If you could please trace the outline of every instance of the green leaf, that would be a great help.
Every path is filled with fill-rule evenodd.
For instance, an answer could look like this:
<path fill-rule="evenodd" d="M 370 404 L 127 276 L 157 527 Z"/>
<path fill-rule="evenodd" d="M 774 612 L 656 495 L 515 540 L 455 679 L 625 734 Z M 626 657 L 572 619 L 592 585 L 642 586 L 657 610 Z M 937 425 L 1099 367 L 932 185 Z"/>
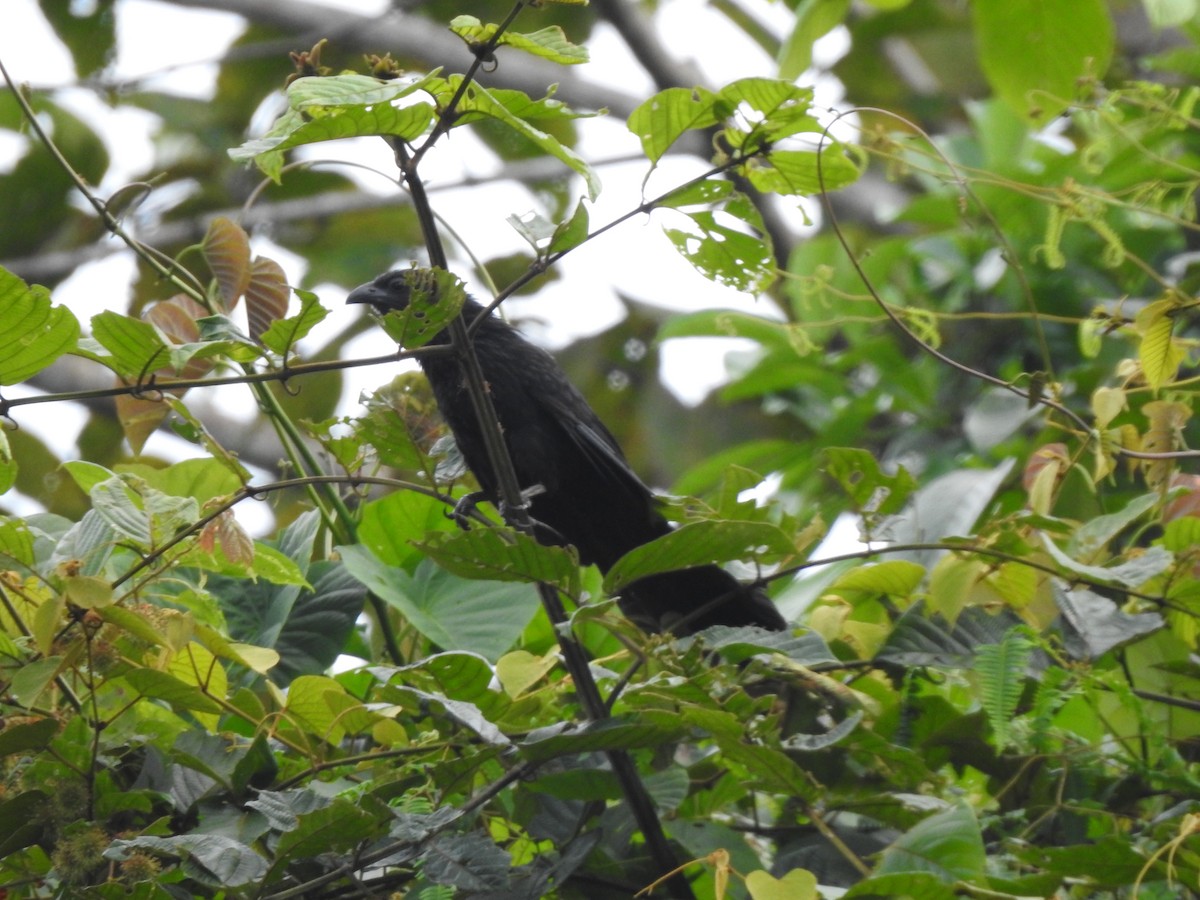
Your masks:
<path fill-rule="evenodd" d="M 729 181 L 722 178 L 710 177 L 698 182 L 687 184 L 669 193 L 657 202 L 659 207 L 680 209 L 690 206 L 710 207 L 728 199 L 735 193 L 734 185 Z"/>
<path fill-rule="evenodd" d="M 854 591 L 884 594 L 897 597 L 905 597 L 912 593 L 925 577 L 927 571 L 921 566 L 908 560 L 890 560 L 872 564 L 862 564 L 843 575 L 831 584 L 828 589 L 833 592 Z"/>
<path fill-rule="evenodd" d="M 786 753 L 772 748 L 724 738 L 718 734 L 717 738 L 723 758 L 743 770 L 742 776 L 746 785 L 815 803 L 821 796 L 817 783 Z"/>
<path fill-rule="evenodd" d="M 901 872 L 928 873 L 947 883 L 962 881 L 975 883 L 984 878 L 987 857 L 977 819 L 970 806 L 961 800 L 950 808 L 924 819 L 894 842 L 884 853 L 876 871 L 880 875 Z"/>
<path fill-rule="evenodd" d="M 827 460 L 825 470 L 846 492 L 856 510 L 870 509 L 874 513 L 885 515 L 899 512 L 916 487 L 916 480 L 901 466 L 894 475 L 885 475 L 880 468 L 878 461 L 866 450 L 854 448 L 828 448 L 823 452 Z"/>
<path fill-rule="evenodd" d="M 463 282 L 454 274 L 439 268 L 413 268 L 404 271 L 405 283 L 410 290 L 404 309 L 387 311 L 380 321 L 385 332 L 401 346 L 410 349 L 422 347 L 443 331 L 459 313 L 467 297 Z"/>
<path fill-rule="evenodd" d="M 0 494 L 7 492 L 16 482 L 18 471 L 18 465 L 12 453 L 6 432 L 0 431 Z M 3 548 L 3 540 L 0 538 L 0 548 Z"/>
<path fill-rule="evenodd" d="M 495 527 L 491 528 L 473 528 L 467 531 L 440 532 L 417 544 L 418 548 L 444 568 L 463 578 L 501 581 L 544 582 L 554 585 L 573 597 L 579 594 L 579 564 L 573 553 L 562 547 L 544 546 L 528 535 L 516 531 Z"/>
<path fill-rule="evenodd" d="M 481 709 L 495 705 L 506 706 L 500 695 L 492 688 L 493 670 L 491 665 L 483 656 L 470 652 L 453 651 L 433 654 L 416 663 L 397 670 L 401 675 L 400 680 L 404 685 L 424 689 L 426 692 L 472 703 Z"/>
<path fill-rule="evenodd" d="M 558 653 L 553 651 L 542 656 L 536 656 L 525 650 L 516 650 L 502 656 L 496 663 L 495 673 L 506 693 L 515 699 L 523 694 L 531 687 L 539 681 L 558 664 Z"/>
<path fill-rule="evenodd" d="M 904 897 L 916 900 L 955 900 L 961 895 L 952 886 L 945 883 L 936 876 L 927 873 L 909 872 L 901 872 L 871 876 L 858 883 L 842 896 L 848 900 L 859 897 L 875 900 L 882 897 Z"/>
<path fill-rule="evenodd" d="M 490 661 L 495 661 L 512 647 L 540 607 L 535 590 L 528 584 L 464 580 L 424 560 L 412 575 L 383 563 L 361 545 L 339 547 L 346 569 L 371 591 L 401 612 L 412 626 L 441 648 L 477 653 Z"/>
<path fill-rule="evenodd" d="M 412 568 L 407 564 L 421 552 L 412 544 L 426 537 L 429 532 L 451 527 L 446 515 L 447 507 L 437 499 L 412 491 L 396 491 L 363 505 L 361 521 L 357 533 L 358 541 L 367 547 L 381 561 L 392 566 Z"/>
<path fill-rule="evenodd" d="M 289 110 L 282 115 L 266 135 L 248 141 L 228 153 L 236 161 L 255 161 L 266 174 L 278 181 L 281 151 L 304 144 L 349 137 L 379 135 L 395 136 L 407 141 L 415 140 L 425 132 L 434 117 L 434 109 L 429 103 L 421 102 L 399 107 L 390 104 L 419 90 L 431 89 L 445 82 L 431 73 L 412 80 L 383 80 L 356 74 L 297 78 L 288 88 Z"/>
<path fill-rule="evenodd" d="M 53 800 L 40 790 L 29 790 L 0 801 L 0 858 L 6 858 L 17 851 L 34 844 L 41 839 L 46 826 L 43 814 Z"/>
<path fill-rule="evenodd" d="M 1066 551 L 1073 559 L 1093 560 L 1104 546 L 1128 526 L 1153 509 L 1161 499 L 1156 492 L 1132 499 L 1120 512 L 1098 516 L 1084 523 L 1070 535 Z"/>
<path fill-rule="evenodd" d="M 447 885 L 461 891 L 463 895 L 498 893 L 508 885 L 513 861 L 509 853 L 503 849 L 486 833 L 473 832 L 465 834 L 442 833 L 435 836 L 426 847 L 422 859 L 422 874 L 437 884 Z"/>
<path fill-rule="evenodd" d="M 976 651 L 975 668 L 979 678 L 983 705 L 991 725 L 997 749 L 1002 750 L 1009 745 L 1011 720 L 1026 683 L 1028 663 L 1035 646 L 1021 627 L 1009 631 L 1000 642 L 982 646 Z"/>
<path fill-rule="evenodd" d="M 548 98 L 535 102 L 519 91 L 497 89 L 492 91 L 473 81 L 467 88 L 457 107 L 460 123 L 471 122 L 472 115 L 492 118 L 504 124 L 533 143 L 544 152 L 559 160 L 582 177 L 587 185 L 589 200 L 595 200 L 601 189 L 601 183 L 596 173 L 583 159 L 553 136 L 540 130 L 524 117 L 546 114 L 562 117 L 578 117 L 578 113 L 568 113 L 564 105 Z M 447 106 L 463 77 L 454 74 L 447 79 L 447 87 L 438 97 L 440 107 Z"/>
<path fill-rule="evenodd" d="M 80 332 L 79 323 L 67 307 L 53 307 L 48 291 L 40 286 L 30 287 L 18 277 L 0 266 L 0 385 L 13 385 L 23 382 L 52 363 L 60 356 L 76 348 Z"/>
<path fill-rule="evenodd" d="M 67 602 L 82 609 L 100 609 L 114 604 L 114 592 L 109 581 L 101 577 L 90 575 L 76 575 L 64 579 L 62 593 Z"/>
<path fill-rule="evenodd" d="M 333 76 L 313 76 L 298 78 L 288 86 L 287 95 L 290 108 L 315 116 L 336 116 L 341 109 L 359 107 L 372 107 L 393 102 L 432 85 L 442 84 L 442 80 L 433 73 L 397 79 L 381 79 L 354 73 Z"/>
<path fill-rule="evenodd" d="M 787 195 L 810 194 L 840 189 L 856 181 L 865 166 L 851 158 L 847 150 L 837 143 L 828 143 L 822 152 L 774 150 L 764 156 L 757 156 L 748 161 L 742 171 L 755 187 L 761 191 Z"/>
<path fill-rule="evenodd" d="M 7 569 L 15 566 L 32 567 L 35 561 L 34 550 L 34 535 L 25 521 L 17 519 L 6 519 L 0 522 L 0 561 Z"/>
<path fill-rule="evenodd" d="M 543 733 L 533 733 L 518 745 L 522 756 L 536 762 L 551 760 L 562 756 L 611 750 L 628 750 L 649 747 L 659 747 L 679 739 L 687 730 L 677 715 L 664 710 L 646 710 L 635 716 L 619 716 L 577 727 L 560 730 L 552 726 Z"/>
<path fill-rule="evenodd" d="M 216 714 L 222 712 L 222 707 L 199 687 L 188 683 L 167 672 L 144 668 L 126 672 L 125 679 L 133 689 L 145 697 L 165 701 L 177 709 L 209 714 Z"/>
<path fill-rule="evenodd" d="M 242 484 L 239 478 L 219 461 L 206 457 L 183 460 L 161 468 L 143 464 L 122 464 L 115 467 L 118 473 L 132 475 L 156 490 L 172 496 L 190 498 L 202 505 L 214 499 L 228 497 L 241 488 Z M 78 463 L 65 463 L 65 467 L 80 474 L 75 476 L 84 490 L 89 490 L 93 485 L 84 483 L 89 479 L 81 470 L 77 470 Z"/>
<path fill-rule="evenodd" d="M 54 718 L 43 718 L 28 722 L 20 722 L 9 725 L 0 731 L 0 757 L 33 751 L 37 753 L 46 748 L 59 729 L 59 724 Z"/>
<path fill-rule="evenodd" d="M 683 256 L 703 275 L 718 284 L 749 293 L 758 294 L 767 289 L 775 279 L 775 261 L 770 248 L 763 239 L 719 222 L 713 212 L 706 211 L 683 213 L 691 220 L 692 230 L 664 229 L 668 237 Z"/>
<path fill-rule="evenodd" d="M 580 245 L 587 238 L 589 229 L 589 216 L 587 208 L 581 198 L 570 218 L 556 227 L 546 251 L 551 254 L 566 252 Z"/>
<path fill-rule="evenodd" d="M 26 663 L 19 667 L 13 676 L 10 685 L 11 692 L 21 706 L 28 708 L 35 706 L 39 697 L 49 686 L 64 665 L 63 658 L 56 656 L 49 656 Z M 44 603 L 41 608 L 52 609 L 54 604 Z"/>
<path fill-rule="evenodd" d="M 1030 844 L 1018 850 L 1018 857 L 1048 871 L 1074 879 L 1080 879 L 1085 885 L 1095 888 L 1123 889 L 1134 882 L 1144 870 L 1147 861 L 1124 836 L 1106 835 L 1099 838 L 1093 843 L 1061 847 L 1042 847 Z"/>
<path fill-rule="evenodd" d="M 655 165 L 673 144 L 687 131 L 711 127 L 719 120 L 713 110 L 718 95 L 699 87 L 692 89 L 676 87 L 667 89 L 655 95 L 636 108 L 627 120 L 627 127 L 640 141 L 645 154 Z"/>
<path fill-rule="evenodd" d="M 336 680 L 324 675 L 303 675 L 292 680 L 288 689 L 286 711 L 289 715 L 299 718 L 309 732 L 321 739 L 335 745 L 345 737 L 345 730 L 339 722 L 337 711 L 331 701 L 325 697 L 329 693 L 345 697 L 345 690 Z"/>
<path fill-rule="evenodd" d="M 1147 382 L 1155 391 L 1174 380 L 1179 367 L 1186 355 L 1184 351 L 1174 340 L 1175 317 L 1179 310 L 1178 305 L 1170 300 L 1160 300 L 1150 304 L 1138 313 L 1136 321 L 1141 338 L 1138 348 L 1138 358 Z"/>
<path fill-rule="evenodd" d="M 812 47 L 817 40 L 842 23 L 850 6 L 849 0 L 802 0 L 795 8 L 795 20 L 792 30 L 780 50 L 779 59 L 779 75 L 780 79 L 795 80 L 812 65 Z"/>
<path fill-rule="evenodd" d="M 777 879 L 766 871 L 760 869 L 748 873 L 746 877 L 746 886 L 751 900 L 817 900 L 821 896 L 817 891 L 816 875 L 804 869 L 794 869 L 786 873 L 783 878 Z"/>
<path fill-rule="evenodd" d="M 664 340 L 677 337 L 701 336 L 724 337 L 747 337 L 769 349 L 793 351 L 802 357 L 814 352 L 815 346 L 804 328 L 796 324 L 779 322 L 735 310 L 713 309 L 673 316 L 665 322 L 658 332 L 658 340 Z"/>
<path fill-rule="evenodd" d="M 317 295 L 309 291 L 294 289 L 295 293 L 301 298 L 301 309 L 295 316 L 272 321 L 269 327 L 259 335 L 260 342 L 273 352 L 284 355 L 291 351 L 295 344 L 309 334 L 311 330 L 328 316 L 329 311 L 322 306 Z"/>
<path fill-rule="evenodd" d="M 352 800 L 338 797 L 328 806 L 299 816 L 296 826 L 282 834 L 275 850 L 276 857 L 280 860 L 314 858 L 323 854 L 349 850 L 374 835 L 380 822 L 379 817 Z"/>
<path fill-rule="evenodd" d="M 652 574 L 710 564 L 746 559 L 774 560 L 789 557 L 797 551 L 790 537 L 776 525 L 766 522 L 715 520 L 690 522 L 665 535 L 626 553 L 605 575 L 605 591 L 613 595 L 633 581 Z"/>
<path fill-rule="evenodd" d="M 550 26 L 536 32 L 525 34 L 505 30 L 498 41 L 499 45 L 510 46 L 559 64 L 568 65 L 589 62 L 589 55 L 587 50 L 568 41 L 560 26 Z M 498 29 L 496 24 L 483 24 L 475 16 L 459 15 L 450 22 L 450 29 L 474 49 L 490 41 Z"/>
<path fill-rule="evenodd" d="M 110 311 L 104 311 L 91 319 L 93 336 L 112 356 L 106 361 L 118 374 L 130 380 L 145 381 L 158 369 L 166 366 L 169 361 L 168 351 L 172 343 L 151 323 Z"/>
<path fill-rule="evenodd" d="M 801 133 L 822 133 L 822 127 L 809 113 L 813 98 L 812 89 L 796 85 L 790 81 L 757 77 L 738 79 L 722 88 L 718 94 L 714 109 L 717 115 L 728 123 L 723 135 L 731 146 L 738 148 L 744 153 L 757 152 L 784 138 Z"/>
<path fill-rule="evenodd" d="M 1113 26 L 1104 0 L 976 0 L 971 4 L 980 64 L 994 92 L 1031 124 L 1044 124 L 1061 113 L 1076 98 L 1078 81 L 1087 76 L 1101 78 L 1106 72 L 1113 53 Z"/>

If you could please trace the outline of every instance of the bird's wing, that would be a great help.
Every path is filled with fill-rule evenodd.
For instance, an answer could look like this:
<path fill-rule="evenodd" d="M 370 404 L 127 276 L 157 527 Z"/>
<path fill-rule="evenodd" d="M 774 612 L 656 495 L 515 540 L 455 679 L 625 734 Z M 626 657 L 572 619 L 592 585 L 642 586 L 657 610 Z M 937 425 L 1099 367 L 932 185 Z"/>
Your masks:
<path fill-rule="evenodd" d="M 612 489 L 649 505 L 653 494 L 631 468 L 615 439 L 581 395 L 575 395 L 572 387 L 572 396 L 542 398 L 551 415 L 551 419 L 561 427 L 569 441 L 577 448 L 591 470 Z"/>

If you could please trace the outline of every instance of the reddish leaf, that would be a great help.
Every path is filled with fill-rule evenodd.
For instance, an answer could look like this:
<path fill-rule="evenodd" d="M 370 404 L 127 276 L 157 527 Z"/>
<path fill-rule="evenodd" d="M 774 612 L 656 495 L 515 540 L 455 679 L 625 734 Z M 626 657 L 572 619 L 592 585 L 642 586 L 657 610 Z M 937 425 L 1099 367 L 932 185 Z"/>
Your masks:
<path fill-rule="evenodd" d="M 167 300 L 155 304 L 144 313 L 143 318 L 156 326 L 176 343 L 185 343 L 198 340 L 200 332 L 195 320 L 209 314 L 206 309 L 184 294 L 179 294 Z"/>
<path fill-rule="evenodd" d="M 226 217 L 217 217 L 211 224 L 202 244 L 202 252 L 207 263 L 218 283 L 226 311 L 231 310 L 245 291 L 250 280 L 250 249 L 248 237 L 241 227 Z"/>
<path fill-rule="evenodd" d="M 151 390 L 145 395 L 121 395 L 116 398 L 115 404 L 118 420 L 134 455 L 140 454 L 148 437 L 155 431 L 170 412 L 168 405 L 159 399 L 156 391 Z"/>
<path fill-rule="evenodd" d="M 181 294 L 154 305 L 142 317 L 155 325 L 175 343 L 180 344 L 190 343 L 199 340 L 199 330 L 196 320 L 209 314 L 207 310 L 189 297 Z M 212 360 L 201 358 L 192 358 L 184 368 L 179 377 L 192 379 L 201 377 L 213 368 Z M 171 375 L 166 369 L 159 371 L 159 375 Z M 183 391 L 176 391 L 176 396 L 181 396 Z"/>
<path fill-rule="evenodd" d="M 286 313 L 290 292 L 283 269 L 274 260 L 260 256 L 255 258 L 251 270 L 251 276 L 245 292 L 247 304 L 248 325 L 251 338 L 257 341 L 274 320 L 283 318 Z"/>
<path fill-rule="evenodd" d="M 210 554 L 218 545 L 225 559 L 235 564 L 248 566 L 253 564 L 255 553 L 253 541 L 236 520 L 231 510 L 226 510 L 204 527 L 199 537 L 199 547 Z"/>
<path fill-rule="evenodd" d="M 1069 466 L 1070 458 L 1066 445 L 1060 442 L 1045 444 L 1037 450 L 1030 458 L 1027 463 L 1022 476 L 1023 485 L 1026 491 L 1031 490 L 1040 472 L 1048 466 L 1053 465 L 1061 473 Z"/>
<path fill-rule="evenodd" d="M 115 404 L 119 421 L 133 453 L 140 453 L 147 439 L 161 424 L 170 413 L 170 408 L 153 389 L 142 395 L 124 395 L 117 397 Z M 199 329 L 195 320 L 208 314 L 204 307 L 185 295 L 176 295 L 149 308 L 141 317 L 154 325 L 174 343 L 182 344 L 198 341 Z M 157 377 L 194 379 L 201 377 L 212 369 L 214 363 L 210 359 L 194 358 L 178 374 L 169 367 L 161 368 L 154 373 Z M 177 388 L 171 392 L 177 397 L 182 396 L 186 390 Z"/>
<path fill-rule="evenodd" d="M 1162 515 L 1164 523 L 1188 516 L 1200 517 L 1200 475 L 1177 473 L 1170 478 L 1170 489 L 1185 488 L 1186 492 L 1180 494 L 1172 499 L 1165 505 Z"/>

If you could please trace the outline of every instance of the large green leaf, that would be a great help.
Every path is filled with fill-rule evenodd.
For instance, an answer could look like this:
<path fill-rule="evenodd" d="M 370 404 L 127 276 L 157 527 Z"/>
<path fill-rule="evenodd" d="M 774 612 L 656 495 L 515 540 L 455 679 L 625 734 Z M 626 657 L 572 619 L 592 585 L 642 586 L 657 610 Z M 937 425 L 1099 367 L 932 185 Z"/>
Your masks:
<path fill-rule="evenodd" d="M 541 545 L 527 534 L 498 528 L 475 528 L 465 531 L 435 533 L 430 539 L 418 543 L 419 548 L 447 570 L 463 578 L 503 581 L 544 582 L 554 585 L 574 597 L 579 593 L 579 565 L 573 553 L 563 548 Z"/>
<path fill-rule="evenodd" d="M 676 87 L 667 89 L 655 95 L 640 105 L 628 118 L 627 127 L 640 140 L 644 154 L 656 164 L 671 146 L 685 133 L 690 130 L 710 127 L 718 121 L 714 108 L 717 95 L 703 88 L 691 89 Z"/>
<path fill-rule="evenodd" d="M 775 559 L 788 556 L 796 551 L 793 541 L 779 526 L 765 522 L 708 520 L 688 523 L 660 538 L 634 549 L 621 558 L 605 575 L 606 592 L 614 593 L 638 578 L 662 572 L 745 559 Z"/>
<path fill-rule="evenodd" d="M 895 873 L 924 873 L 932 875 L 947 883 L 962 881 L 977 883 L 984 877 L 987 857 L 977 819 L 970 806 L 961 801 L 948 809 L 928 817 L 906 832 L 885 851 L 876 871 L 880 875 Z"/>
<path fill-rule="evenodd" d="M 493 662 L 510 649 L 540 607 L 535 590 L 530 584 L 471 580 L 459 577 L 424 560 L 411 576 L 403 570 L 387 566 L 361 544 L 338 548 L 348 571 L 371 591 L 397 610 L 419 631 L 442 649 L 474 652 Z"/>
<path fill-rule="evenodd" d="M 601 189 L 599 177 L 587 162 L 555 137 L 532 125 L 531 119 L 541 116 L 574 118 L 581 114 L 571 112 L 560 102 L 547 98 L 537 101 L 518 91 L 497 89 L 490 90 L 477 83 L 472 83 L 467 88 L 456 109 L 464 122 L 470 122 L 473 117 L 485 116 L 502 123 L 582 176 L 587 186 L 589 199 L 595 200 Z M 448 77 L 446 89 L 439 94 L 439 106 L 447 105 L 462 81 L 461 75 Z"/>
<path fill-rule="evenodd" d="M 434 117 L 433 105 L 423 102 L 397 107 L 393 102 L 442 81 L 431 74 L 411 79 L 384 80 L 357 74 L 346 74 L 335 76 L 298 78 L 288 88 L 289 108 L 263 137 L 250 140 L 228 152 L 235 161 L 254 161 L 273 179 L 278 181 L 282 150 L 311 143 L 350 137 L 377 135 L 394 136 L 411 142 L 425 132 Z"/>
<path fill-rule="evenodd" d="M 250 581 L 244 576 L 210 575 L 208 588 L 218 598 L 232 638 L 252 646 L 273 649 L 279 653 L 279 663 L 269 672 L 275 681 L 286 684 L 299 675 L 324 672 L 342 651 L 362 610 L 364 595 L 361 586 L 350 578 L 340 564 L 311 561 L 314 543 L 320 522 L 318 513 L 308 512 L 297 518 L 280 536 L 277 549 L 257 544 L 254 567 L 259 568 L 266 551 L 276 554 L 290 571 L 308 579 L 311 588 L 290 578 L 273 583 L 264 578 Z"/>
<path fill-rule="evenodd" d="M 1032 124 L 1043 124 L 1061 113 L 1076 97 L 1079 82 L 1086 77 L 1103 78 L 1113 54 L 1113 28 L 1106 4 L 1101 0 L 975 0 L 972 5 L 980 63 L 994 91 Z"/>
<path fill-rule="evenodd" d="M 502 33 L 498 43 L 502 46 L 509 46 L 562 65 L 588 63 L 589 57 L 587 49 L 569 42 L 560 26 L 550 26 L 533 33 L 521 33 L 509 30 Z M 485 24 L 473 16 L 461 15 L 450 21 L 451 30 L 474 48 L 491 40 L 500 26 L 491 23 Z"/>
<path fill-rule="evenodd" d="M 80 332 L 79 323 L 67 308 L 53 306 L 45 287 L 31 286 L 0 266 L 0 385 L 12 385 L 22 382 L 48 366 L 63 354 L 75 348 Z"/>

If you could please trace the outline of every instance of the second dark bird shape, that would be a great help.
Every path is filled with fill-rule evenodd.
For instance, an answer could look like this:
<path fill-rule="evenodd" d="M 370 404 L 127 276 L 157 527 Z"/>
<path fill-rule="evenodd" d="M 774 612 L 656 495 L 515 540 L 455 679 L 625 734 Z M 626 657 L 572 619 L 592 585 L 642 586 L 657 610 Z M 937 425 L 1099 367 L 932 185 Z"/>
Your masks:
<path fill-rule="evenodd" d="M 622 555 L 672 531 L 652 492 L 631 469 L 615 439 L 549 353 L 532 344 L 497 316 L 487 315 L 473 331 L 474 347 L 521 489 L 543 488 L 530 498 L 528 511 L 535 524 L 534 536 L 543 544 L 573 544 L 584 564 L 594 564 L 606 573 Z M 625 587 L 618 598 L 621 611 L 645 631 L 689 634 L 714 625 L 749 625 L 784 631 L 788 624 L 760 586 L 743 584 L 719 566 L 711 564 L 648 576 Z M 497 501 L 498 486 L 458 358 L 452 354 L 420 358 L 442 415 L 453 434 L 463 458 L 488 500 Z M 381 312 L 406 309 L 410 300 L 409 273 L 397 269 L 351 291 L 347 303 L 367 303 Z M 461 312 L 469 326 L 480 318 L 484 309 L 468 297 Z M 445 330 L 432 339 L 433 345 L 451 342 Z"/>

